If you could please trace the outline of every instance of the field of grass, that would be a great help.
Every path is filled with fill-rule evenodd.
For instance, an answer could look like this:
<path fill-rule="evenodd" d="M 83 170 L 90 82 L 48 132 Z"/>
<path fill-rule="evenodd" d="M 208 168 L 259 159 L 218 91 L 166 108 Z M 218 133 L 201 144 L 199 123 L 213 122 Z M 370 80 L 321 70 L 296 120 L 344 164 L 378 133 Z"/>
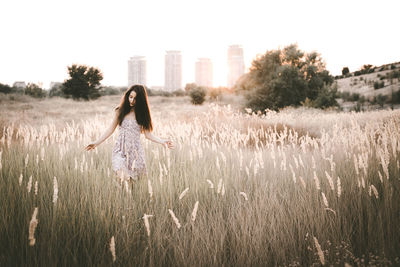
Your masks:
<path fill-rule="evenodd" d="M 149 98 L 156 135 L 173 139 L 176 148 L 172 151 L 143 139 L 149 176 L 132 184 L 117 185 L 111 169 L 111 151 L 117 132 L 94 151 L 86 152 L 84 146 L 101 135 L 110 122 L 119 97 L 104 97 L 96 101 L 78 102 L 63 99 L 35 100 L 29 98 L 13 99 L 2 97 L 1 101 L 0 140 L 0 266 L 276 266 L 316 266 L 320 265 L 383 266 L 400 264 L 400 110 L 353 113 L 338 113 L 308 109 L 288 109 L 279 113 L 271 112 L 259 117 L 251 112 L 241 113 L 234 106 L 224 106 L 207 103 L 201 106 L 192 106 L 187 98 Z"/>

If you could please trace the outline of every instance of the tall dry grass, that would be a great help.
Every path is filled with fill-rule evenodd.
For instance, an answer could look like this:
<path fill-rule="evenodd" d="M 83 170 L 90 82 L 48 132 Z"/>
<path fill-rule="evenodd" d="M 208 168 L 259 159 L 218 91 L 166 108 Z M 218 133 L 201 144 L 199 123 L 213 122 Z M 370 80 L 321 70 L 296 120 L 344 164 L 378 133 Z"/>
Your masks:
<path fill-rule="evenodd" d="M 111 170 L 111 151 L 116 134 L 90 154 L 83 150 L 83 146 L 100 135 L 109 122 L 113 103 L 104 103 L 111 112 L 63 124 L 48 121 L 34 125 L 16 122 L 2 125 L 0 141 L 1 168 L 0 207 L 0 266 L 99 266 L 108 265 L 137 266 L 185 266 L 189 265 L 232 266 L 264 266 L 268 265 L 307 266 L 315 264 L 338 265 L 399 265 L 400 233 L 398 225 L 400 217 L 400 184 L 399 180 L 400 150 L 400 111 L 387 111 L 360 113 L 333 113 L 310 110 L 290 110 L 258 116 L 251 113 L 243 114 L 227 106 L 207 105 L 190 110 L 188 106 L 173 108 L 177 104 L 154 101 L 152 105 L 156 135 L 172 137 L 176 145 L 175 151 L 143 140 L 149 177 L 130 185 L 119 186 L 115 184 Z M 75 102 L 61 102 L 66 112 L 73 107 Z M 100 102 L 89 103 L 94 111 Z M 31 188 L 37 182 L 37 190 L 28 190 L 28 184 Z M 82 107 L 84 115 L 91 107 Z"/>

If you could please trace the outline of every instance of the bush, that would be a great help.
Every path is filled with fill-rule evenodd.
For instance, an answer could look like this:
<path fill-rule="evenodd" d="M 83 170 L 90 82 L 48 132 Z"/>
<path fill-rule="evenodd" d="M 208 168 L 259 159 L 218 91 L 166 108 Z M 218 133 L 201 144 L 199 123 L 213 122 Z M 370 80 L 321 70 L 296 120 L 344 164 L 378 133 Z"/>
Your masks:
<path fill-rule="evenodd" d="M 41 98 L 46 97 L 47 93 L 46 91 L 41 88 L 37 85 L 33 83 L 29 83 L 25 89 L 25 94 L 37 98 Z"/>
<path fill-rule="evenodd" d="M 376 90 L 384 87 L 385 85 L 384 81 L 378 82 L 380 81 L 375 81 L 374 84 L 374 89 Z"/>
<path fill-rule="evenodd" d="M 1 84 L 0 82 L 0 93 L 8 94 L 13 92 L 13 88 L 6 84 Z"/>
<path fill-rule="evenodd" d="M 313 102 L 312 100 L 312 106 L 316 108 L 322 108 L 322 109 L 335 106 L 339 106 L 336 100 L 337 92 L 337 88 L 328 86 L 325 85 L 320 91 L 317 97 Z"/>
<path fill-rule="evenodd" d="M 387 99 L 387 96 L 386 95 L 382 95 L 380 94 L 375 97 L 375 101 L 380 107 L 384 107 L 383 106 L 385 103 Z"/>
<path fill-rule="evenodd" d="M 190 90 L 189 94 L 191 98 L 191 102 L 196 105 L 201 105 L 205 100 L 206 93 L 206 89 L 203 87 L 197 87 L 195 88 Z"/>

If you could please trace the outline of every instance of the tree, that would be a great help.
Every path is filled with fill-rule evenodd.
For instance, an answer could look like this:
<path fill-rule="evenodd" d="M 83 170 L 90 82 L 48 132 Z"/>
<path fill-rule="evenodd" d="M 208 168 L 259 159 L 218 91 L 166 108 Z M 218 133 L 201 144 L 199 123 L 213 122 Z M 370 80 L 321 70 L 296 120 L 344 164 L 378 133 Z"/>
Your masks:
<path fill-rule="evenodd" d="M 25 89 L 25 94 L 37 98 L 42 98 L 46 96 L 47 95 L 46 91 L 41 88 L 37 85 L 33 83 L 28 83 L 28 84 Z"/>
<path fill-rule="evenodd" d="M 185 91 L 188 92 L 189 92 L 193 89 L 197 88 L 197 84 L 195 83 L 187 83 L 185 87 Z"/>
<path fill-rule="evenodd" d="M 86 100 L 99 98 L 100 94 L 100 82 L 103 78 L 103 75 L 98 68 L 90 67 L 83 65 L 74 65 L 68 67 L 68 72 L 70 79 L 66 80 L 63 84 L 63 92 L 66 96 L 70 96 L 74 99 L 79 99 L 81 98 Z"/>
<path fill-rule="evenodd" d="M 191 102 L 196 105 L 201 105 L 205 100 L 206 92 L 207 92 L 205 88 L 200 86 L 190 90 L 189 94 L 191 98 Z"/>
<path fill-rule="evenodd" d="M 345 76 L 348 74 L 350 73 L 348 72 L 350 72 L 348 67 L 343 67 L 342 71 L 342 75 Z"/>
<path fill-rule="evenodd" d="M 253 61 L 249 72 L 239 80 L 237 87 L 238 91 L 244 91 L 248 101 L 246 105 L 254 110 L 259 110 L 272 109 L 276 110 L 290 105 L 297 106 L 304 102 L 307 97 L 310 101 L 314 101 L 322 91 L 326 95 L 330 95 L 326 91 L 333 82 L 333 77 L 325 69 L 325 65 L 317 52 L 306 53 L 298 49 L 297 45 L 290 45 L 282 49 L 268 51 L 263 55 L 259 56 Z M 329 86 L 323 90 L 323 86 Z"/>

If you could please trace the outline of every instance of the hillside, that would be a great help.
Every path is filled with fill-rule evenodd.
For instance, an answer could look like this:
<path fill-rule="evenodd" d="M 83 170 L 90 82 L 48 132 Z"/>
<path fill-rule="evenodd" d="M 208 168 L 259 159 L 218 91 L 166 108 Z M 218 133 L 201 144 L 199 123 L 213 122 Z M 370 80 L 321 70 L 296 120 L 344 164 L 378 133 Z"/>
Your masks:
<path fill-rule="evenodd" d="M 355 76 L 355 72 L 349 74 L 349 77 L 337 79 L 338 91 L 341 92 L 357 93 L 363 96 L 367 99 L 370 99 L 380 94 L 383 95 L 389 95 L 394 91 L 399 90 L 399 84 L 400 86 L 399 78 L 390 78 L 394 72 L 400 72 L 400 62 L 396 62 L 398 63 L 389 64 L 375 68 L 374 72 L 357 76 Z M 384 82 L 384 87 L 377 89 L 374 88 L 374 83 L 379 83 Z M 392 66 L 393 64 L 394 68 Z"/>

